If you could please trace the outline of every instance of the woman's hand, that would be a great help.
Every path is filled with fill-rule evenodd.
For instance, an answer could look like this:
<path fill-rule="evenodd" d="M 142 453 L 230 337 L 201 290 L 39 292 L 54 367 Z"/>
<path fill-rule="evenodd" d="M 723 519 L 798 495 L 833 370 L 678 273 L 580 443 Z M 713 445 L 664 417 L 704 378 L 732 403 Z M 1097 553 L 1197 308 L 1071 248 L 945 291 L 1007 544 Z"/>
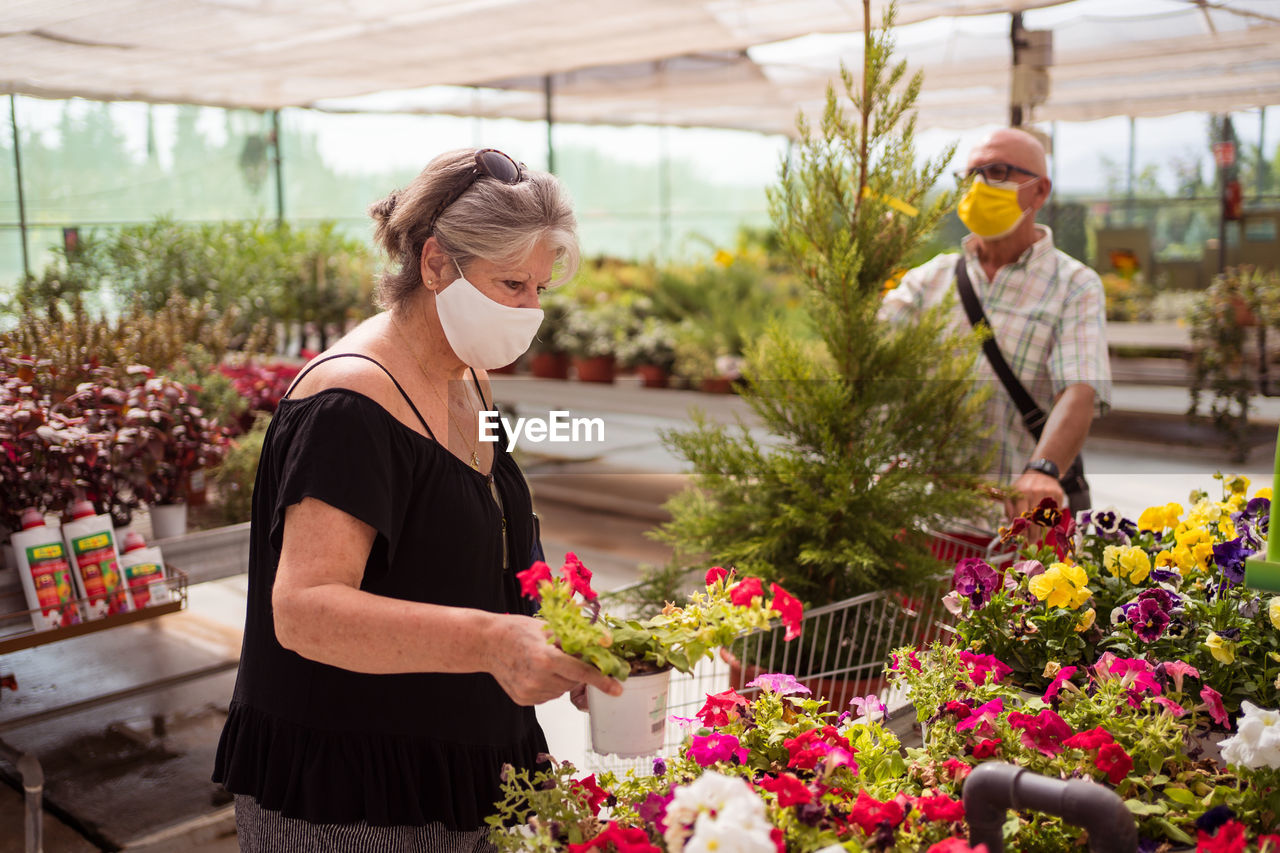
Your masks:
<path fill-rule="evenodd" d="M 572 690 L 581 683 L 590 684 L 611 695 L 619 695 L 622 690 L 621 684 L 580 660 L 564 653 L 549 643 L 545 624 L 535 618 L 516 615 L 498 616 L 491 645 L 492 655 L 488 670 L 514 702 L 524 706 L 540 704 Z"/>
<path fill-rule="evenodd" d="M 585 684 L 577 684 L 570 692 L 570 701 L 577 709 L 584 712 L 589 710 L 586 686 Z"/>

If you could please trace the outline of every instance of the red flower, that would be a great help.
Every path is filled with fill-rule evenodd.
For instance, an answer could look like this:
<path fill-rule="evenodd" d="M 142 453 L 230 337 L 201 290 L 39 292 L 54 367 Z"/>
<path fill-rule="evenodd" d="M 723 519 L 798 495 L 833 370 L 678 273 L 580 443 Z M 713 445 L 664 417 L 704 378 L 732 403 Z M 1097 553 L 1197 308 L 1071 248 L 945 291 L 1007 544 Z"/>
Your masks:
<path fill-rule="evenodd" d="M 770 588 L 775 597 L 770 605 L 771 609 L 779 613 L 786 628 L 784 639 L 788 641 L 800 636 L 803 613 L 803 607 L 799 600 L 795 598 L 778 584 L 772 582 Z"/>
<path fill-rule="evenodd" d="M 1101 746 L 1095 761 L 1097 768 L 1107 774 L 1108 781 L 1113 785 L 1117 785 L 1126 778 L 1134 767 L 1132 759 L 1119 744 L 1109 743 Z"/>
<path fill-rule="evenodd" d="M 715 583 L 729 576 L 731 572 L 721 567 L 717 566 L 709 569 L 706 574 L 705 579 L 705 585 L 709 587 Z"/>
<path fill-rule="evenodd" d="M 943 762 L 942 766 L 950 776 L 952 780 L 957 781 L 964 779 L 972 772 L 972 766 L 965 762 L 957 758 L 951 758 Z"/>
<path fill-rule="evenodd" d="M 813 796 L 809 788 L 794 775 L 787 773 L 780 773 L 776 778 L 766 777 L 759 783 L 759 787 L 776 795 L 780 806 L 786 807 L 798 804 L 806 804 L 812 801 Z"/>
<path fill-rule="evenodd" d="M 992 739 L 986 739 L 980 742 L 974 747 L 973 752 L 974 757 L 980 759 L 992 758 L 998 754 L 1002 741 L 1001 737 Z"/>
<path fill-rule="evenodd" d="M 574 591 L 582 595 L 588 602 L 597 598 L 597 593 L 591 588 L 590 584 L 592 577 L 592 573 L 573 552 L 567 552 L 565 562 L 561 570 L 561 575 L 570 585 Z"/>
<path fill-rule="evenodd" d="M 529 568 L 516 574 L 520 583 L 522 592 L 525 596 L 536 599 L 540 599 L 540 594 L 538 590 L 539 584 L 543 581 L 551 581 L 552 577 L 550 567 L 544 561 L 535 561 Z"/>
<path fill-rule="evenodd" d="M 1197 853 L 1242 853 L 1246 849 L 1245 828 L 1243 824 L 1233 820 L 1229 820 L 1219 828 L 1215 835 L 1211 835 L 1201 830 L 1198 834 L 1197 845 L 1196 849 Z"/>
<path fill-rule="evenodd" d="M 975 848 L 971 848 L 965 839 L 959 838 L 950 838 L 943 841 L 936 843 L 927 849 L 926 853 L 988 853 L 985 844 L 980 844 Z"/>
<path fill-rule="evenodd" d="M 1220 693 L 1211 687 L 1203 686 L 1199 694 L 1204 702 L 1203 707 L 1208 710 L 1210 717 L 1214 722 L 1227 728 L 1230 728 L 1230 721 L 1224 706 Z"/>
<path fill-rule="evenodd" d="M 832 746 L 837 745 L 847 748 L 848 742 L 840 737 L 838 732 L 833 726 L 825 726 L 821 729 L 813 729 L 806 731 L 795 737 L 783 742 L 789 754 L 788 768 L 811 770 L 831 751 Z"/>
<path fill-rule="evenodd" d="M 905 818 L 905 811 L 900 803 L 893 800 L 882 802 L 870 797 L 863 788 L 859 793 L 849 815 L 849 822 L 858 825 L 867 836 L 873 834 L 884 822 L 894 828 Z"/>
<path fill-rule="evenodd" d="M 992 655 L 977 654 L 964 650 L 959 653 L 960 661 L 966 665 L 969 674 L 975 685 L 982 685 L 988 682 L 988 675 L 991 683 L 997 683 L 1006 676 L 1012 673 L 1012 669 Z"/>
<path fill-rule="evenodd" d="M 701 720 L 704 726 L 711 727 L 724 726 L 739 715 L 737 708 L 747 706 L 747 700 L 731 688 L 719 694 L 708 694 L 703 708 L 695 714 Z"/>
<path fill-rule="evenodd" d="M 1105 745 L 1114 743 L 1114 739 L 1110 732 L 1101 726 L 1073 735 L 1062 742 L 1064 747 L 1088 750 L 1097 749 Z"/>
<path fill-rule="evenodd" d="M 775 826 L 770 829 L 770 839 L 774 844 L 776 853 L 787 853 L 785 841 L 785 834 L 781 829 Z"/>
<path fill-rule="evenodd" d="M 748 577 L 736 584 L 729 590 L 731 602 L 736 606 L 743 607 L 749 607 L 755 598 L 763 598 L 763 590 L 762 581 L 755 577 Z"/>
<path fill-rule="evenodd" d="M 603 831 L 593 838 L 581 844 L 568 844 L 568 853 L 585 853 L 592 850 L 607 851 L 610 844 L 617 853 L 661 853 L 661 848 L 652 845 L 645 830 L 640 828 L 622 828 L 612 820 Z"/>
<path fill-rule="evenodd" d="M 1021 742 L 1027 747 L 1038 751 L 1047 756 L 1051 757 L 1062 752 L 1062 741 L 1071 737 L 1072 731 L 1069 725 L 1051 710 L 1043 709 L 1035 717 L 1019 712 L 1013 712 L 1008 715 L 1008 721 L 1011 727 L 1022 731 Z"/>
<path fill-rule="evenodd" d="M 598 815 L 601 805 L 609 796 L 608 792 L 599 787 L 596 780 L 595 773 L 580 780 L 574 780 L 571 785 L 571 789 L 576 792 L 582 792 L 585 796 L 586 803 L 594 815 Z"/>
<path fill-rule="evenodd" d="M 1280 835 L 1270 834 L 1260 835 L 1256 840 L 1260 853 L 1280 853 Z"/>
<path fill-rule="evenodd" d="M 963 820 L 965 816 L 964 807 L 962 802 L 942 794 L 932 795 L 913 799 L 915 807 L 926 821 L 940 821 L 951 822 Z"/>

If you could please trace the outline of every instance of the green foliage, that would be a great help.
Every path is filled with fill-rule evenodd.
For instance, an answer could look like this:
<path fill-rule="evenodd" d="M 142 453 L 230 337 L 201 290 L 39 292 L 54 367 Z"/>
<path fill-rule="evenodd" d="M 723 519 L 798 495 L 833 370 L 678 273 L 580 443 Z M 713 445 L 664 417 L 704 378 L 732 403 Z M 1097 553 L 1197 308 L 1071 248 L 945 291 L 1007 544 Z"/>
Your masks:
<path fill-rule="evenodd" d="M 1208 415 L 1226 440 L 1236 462 L 1243 462 L 1248 452 L 1248 419 L 1251 397 L 1258 392 L 1257 349 L 1250 350 L 1251 337 L 1255 339 L 1260 326 L 1274 330 L 1280 329 L 1280 272 L 1265 273 L 1250 267 L 1231 268 L 1218 276 L 1195 304 L 1189 316 L 1193 346 L 1193 379 L 1188 417 L 1199 418 L 1203 399 L 1208 396 Z"/>
<path fill-rule="evenodd" d="M 817 128 L 800 119 L 800 141 L 769 198 L 781 248 L 799 277 L 819 339 L 810 343 L 776 322 L 756 341 L 747 341 L 744 397 L 775 439 L 763 444 L 743 426 L 731 429 L 696 418 L 693 427 L 663 437 L 693 468 L 696 485 L 668 502 L 673 518 L 660 535 L 676 547 L 677 559 L 736 566 L 742 572 L 779 580 L 813 606 L 881 588 L 907 585 L 938 569 L 921 532 L 922 526 L 967 513 L 980 503 L 978 473 L 988 467 L 978 454 L 980 393 L 969 379 L 978 350 L 976 335 L 948 332 L 947 306 L 935 309 L 910 328 L 895 327 L 877 318 L 882 288 L 934 228 L 952 200 L 950 193 L 929 195 L 952 153 L 916 167 L 913 145 L 915 119 L 910 109 L 920 89 L 919 75 L 906 81 L 904 63 L 891 64 L 887 30 L 868 36 L 862 88 L 844 71 L 842 95 L 831 89 Z M 895 200 L 921 208 L 917 216 L 907 216 L 890 205 Z"/>
<path fill-rule="evenodd" d="M 225 457 L 219 466 L 214 470 L 213 479 L 219 498 L 221 521 L 225 524 L 236 524 L 250 520 L 253 490 L 258 464 L 270 417 L 264 414 L 257 418 L 249 432 L 230 440 Z"/>

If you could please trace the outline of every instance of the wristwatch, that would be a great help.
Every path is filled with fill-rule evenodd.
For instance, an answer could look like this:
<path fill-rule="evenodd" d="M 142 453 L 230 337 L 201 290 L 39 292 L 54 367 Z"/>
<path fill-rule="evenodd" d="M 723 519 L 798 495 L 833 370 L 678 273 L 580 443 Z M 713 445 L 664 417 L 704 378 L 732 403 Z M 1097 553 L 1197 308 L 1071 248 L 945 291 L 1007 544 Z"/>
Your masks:
<path fill-rule="evenodd" d="M 1031 460 L 1025 467 L 1024 471 L 1034 470 L 1049 476 L 1056 480 L 1060 479 L 1060 471 L 1056 463 L 1049 459 L 1042 457 Z"/>

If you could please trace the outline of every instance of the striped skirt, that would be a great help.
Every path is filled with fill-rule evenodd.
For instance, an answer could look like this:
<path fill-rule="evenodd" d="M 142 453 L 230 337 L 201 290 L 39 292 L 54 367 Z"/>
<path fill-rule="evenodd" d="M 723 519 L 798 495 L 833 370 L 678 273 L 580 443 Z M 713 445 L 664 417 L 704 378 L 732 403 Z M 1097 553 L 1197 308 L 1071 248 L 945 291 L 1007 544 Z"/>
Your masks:
<path fill-rule="evenodd" d="M 280 812 L 262 809 L 252 796 L 235 795 L 235 810 L 237 837 L 241 853 L 490 853 L 496 849 L 487 840 L 488 828 L 467 832 L 451 831 L 439 823 L 423 826 L 372 826 L 365 822 L 342 824 L 318 824 L 283 816 Z"/>

